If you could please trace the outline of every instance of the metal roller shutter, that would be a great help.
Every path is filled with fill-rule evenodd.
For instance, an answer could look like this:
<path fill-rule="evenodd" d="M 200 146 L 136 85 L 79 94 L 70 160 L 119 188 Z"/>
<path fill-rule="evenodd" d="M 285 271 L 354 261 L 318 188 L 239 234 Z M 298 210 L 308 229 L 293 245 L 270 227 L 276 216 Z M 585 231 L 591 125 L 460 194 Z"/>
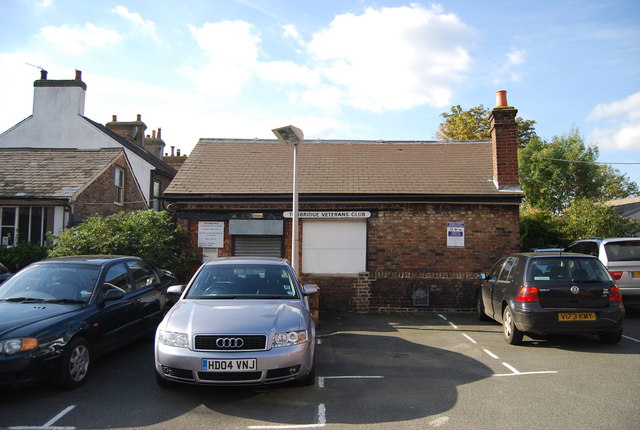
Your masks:
<path fill-rule="evenodd" d="M 283 258 L 283 251 L 282 236 L 234 236 L 233 240 L 234 250 L 234 256 L 251 256 L 274 257 Z"/>

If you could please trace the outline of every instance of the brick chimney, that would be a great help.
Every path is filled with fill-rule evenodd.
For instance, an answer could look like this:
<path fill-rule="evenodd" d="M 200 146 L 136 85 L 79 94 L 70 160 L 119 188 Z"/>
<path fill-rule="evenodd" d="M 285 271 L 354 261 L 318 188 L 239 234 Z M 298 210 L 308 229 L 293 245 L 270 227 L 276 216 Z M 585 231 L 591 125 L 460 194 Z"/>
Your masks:
<path fill-rule="evenodd" d="M 115 133 L 132 141 L 140 147 L 144 147 L 145 143 L 145 133 L 147 128 L 146 124 L 142 120 L 140 114 L 137 114 L 136 121 L 118 121 L 116 115 L 112 115 L 112 121 L 105 124 L 106 128 Z"/>
<path fill-rule="evenodd" d="M 507 104 L 507 93 L 504 89 L 496 92 L 496 106 L 492 111 L 490 116 L 491 126 L 493 164 L 493 180 L 498 190 L 511 191 L 519 191 L 518 162 L 518 150 L 516 121 L 515 121 L 517 110 Z"/>

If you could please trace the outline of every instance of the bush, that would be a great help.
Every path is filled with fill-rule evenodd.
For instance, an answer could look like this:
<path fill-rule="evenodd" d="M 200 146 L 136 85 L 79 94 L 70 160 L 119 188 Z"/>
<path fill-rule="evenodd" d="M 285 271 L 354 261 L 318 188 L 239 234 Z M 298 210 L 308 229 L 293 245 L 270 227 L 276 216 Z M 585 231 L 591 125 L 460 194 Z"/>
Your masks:
<path fill-rule="evenodd" d="M 29 243 L 19 243 L 18 245 L 11 247 L 0 246 L 0 261 L 6 266 L 9 271 L 14 273 L 33 262 L 46 258 L 48 250 L 41 246 Z"/>
<path fill-rule="evenodd" d="M 560 226 L 560 220 L 558 216 L 551 212 L 533 208 L 523 208 L 520 215 L 520 227 L 521 231 L 520 244 L 521 248 L 528 251 L 534 248 L 556 248 L 565 246 L 563 235 Z"/>
<path fill-rule="evenodd" d="M 200 264 L 200 258 L 196 250 L 189 249 L 187 236 L 178 228 L 172 222 L 168 212 L 162 211 L 147 210 L 145 211 L 121 212 L 105 217 L 98 215 L 89 218 L 78 226 L 65 230 L 59 235 L 55 237 L 55 243 L 49 254 L 49 257 L 77 255 L 131 255 L 140 257 L 154 264 L 160 268 L 172 271 L 180 281 L 185 281 L 191 272 L 191 266 Z"/>

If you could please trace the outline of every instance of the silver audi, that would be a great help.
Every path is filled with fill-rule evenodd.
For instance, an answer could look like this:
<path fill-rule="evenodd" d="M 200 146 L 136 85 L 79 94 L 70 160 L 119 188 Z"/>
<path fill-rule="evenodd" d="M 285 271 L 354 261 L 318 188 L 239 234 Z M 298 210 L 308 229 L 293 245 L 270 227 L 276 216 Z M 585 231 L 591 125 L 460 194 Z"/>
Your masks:
<path fill-rule="evenodd" d="M 166 386 L 175 382 L 208 385 L 244 385 L 278 383 L 292 381 L 309 385 L 314 383 L 315 324 L 312 318 L 307 297 L 317 293 L 317 287 L 309 285 L 301 286 L 287 260 L 261 257 L 231 257 L 215 259 L 202 265 L 187 286 L 172 286 L 167 293 L 180 297 L 158 326 L 155 339 L 155 357 L 156 379 L 159 385 Z"/>

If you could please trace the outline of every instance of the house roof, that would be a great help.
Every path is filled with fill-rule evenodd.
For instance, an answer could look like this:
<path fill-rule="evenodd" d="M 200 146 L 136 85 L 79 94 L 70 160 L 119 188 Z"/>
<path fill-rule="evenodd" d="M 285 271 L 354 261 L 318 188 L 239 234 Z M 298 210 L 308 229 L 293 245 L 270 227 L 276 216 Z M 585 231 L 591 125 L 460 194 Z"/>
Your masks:
<path fill-rule="evenodd" d="M 88 118 L 83 116 L 85 120 L 113 139 L 120 143 L 123 146 L 139 156 L 151 164 L 162 173 L 171 177 L 173 177 L 176 173 L 177 169 L 176 169 L 152 154 L 149 151 L 126 138 L 117 134 L 110 130 L 105 126 Z"/>
<path fill-rule="evenodd" d="M 2 159 L 2 169 L 0 169 L 0 198 L 38 198 L 67 199 L 71 197 L 117 158 L 124 155 L 123 150 L 118 148 L 107 148 L 99 150 L 56 149 L 21 148 L 0 148 L 0 159 Z"/>
<path fill-rule="evenodd" d="M 498 191 L 493 182 L 491 141 L 447 143 L 426 141 L 370 141 L 314 140 L 303 142 L 299 147 L 299 191 L 301 195 L 329 195 L 426 196 L 509 196 L 519 198 L 522 193 Z M 292 175 L 293 149 L 274 140 L 264 139 L 243 140 L 239 139 L 201 139 L 191 153 L 165 192 L 168 198 L 204 196 L 276 195 L 292 193 Z"/>

